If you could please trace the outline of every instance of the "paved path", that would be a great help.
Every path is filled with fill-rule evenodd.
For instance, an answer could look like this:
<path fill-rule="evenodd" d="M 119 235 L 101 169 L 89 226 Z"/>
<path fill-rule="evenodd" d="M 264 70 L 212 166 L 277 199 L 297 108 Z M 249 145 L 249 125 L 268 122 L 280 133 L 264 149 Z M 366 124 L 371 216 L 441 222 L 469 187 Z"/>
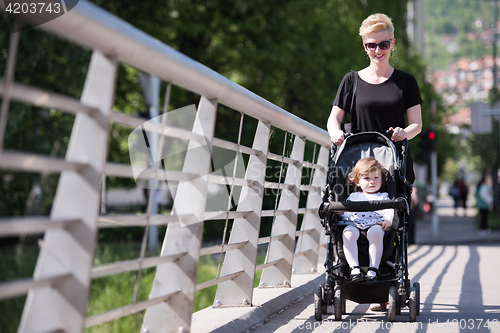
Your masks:
<path fill-rule="evenodd" d="M 262 325 L 253 330 L 252 333 L 276 332 L 282 333 L 295 332 L 354 332 L 457 332 L 465 331 L 478 332 L 500 332 L 500 289 L 498 285 L 500 270 L 498 265 L 500 254 L 500 246 L 472 246 L 468 245 L 452 246 L 413 245 L 409 247 L 410 276 L 413 281 L 419 281 L 421 285 L 421 312 L 415 323 L 408 323 L 408 310 L 404 308 L 395 323 L 389 323 L 384 313 L 369 311 L 369 304 L 358 304 L 347 300 L 347 313 L 341 322 L 335 322 L 332 315 L 324 315 L 322 323 L 314 320 L 313 295 L 308 295 Z M 329 308 L 329 314 L 333 309 Z"/>

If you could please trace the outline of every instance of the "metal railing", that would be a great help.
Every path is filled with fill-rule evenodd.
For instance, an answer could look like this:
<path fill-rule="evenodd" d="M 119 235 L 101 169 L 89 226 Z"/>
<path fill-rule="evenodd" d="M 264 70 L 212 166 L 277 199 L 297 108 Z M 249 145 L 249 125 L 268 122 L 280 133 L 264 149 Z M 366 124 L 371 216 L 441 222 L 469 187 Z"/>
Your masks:
<path fill-rule="evenodd" d="M 262 270 L 260 287 L 289 287 L 292 272 L 312 272 L 317 267 L 322 231 L 317 211 L 326 177 L 330 140 L 325 131 L 287 112 L 94 5 L 82 0 L 72 11 L 41 26 L 42 29 L 93 51 L 91 60 L 80 100 L 16 83 L 14 79 L 16 52 L 20 33 L 12 34 L 8 56 L 7 73 L 0 85 L 2 97 L 2 114 L 0 120 L 0 169 L 37 173 L 43 172 L 60 173 L 60 178 L 49 218 L 32 216 L 5 218 L 0 219 L 0 237 L 44 233 L 44 239 L 33 277 L 0 283 L 0 301 L 28 294 L 18 332 L 47 332 L 58 331 L 75 332 L 145 310 L 143 328 L 152 332 L 189 331 L 196 291 L 218 284 L 213 307 L 252 306 L 255 271 Z M 111 176 L 133 178 L 132 166 L 108 162 L 106 158 L 110 124 L 117 123 L 130 128 L 140 126 L 147 120 L 112 111 L 117 68 L 120 62 L 168 82 L 164 110 L 168 109 L 171 85 L 176 86 L 200 96 L 192 132 L 164 124 L 153 130 L 161 136 L 171 136 L 188 141 L 191 149 L 187 150 L 182 170 L 166 170 L 161 176 L 178 183 L 172 214 L 152 214 L 153 193 L 148 199 L 148 210 L 142 215 L 100 215 L 102 177 Z M 11 100 L 31 105 L 54 109 L 76 116 L 65 159 L 24 152 L 3 150 L 3 140 Z M 159 256 L 146 257 L 144 252 L 145 236 L 139 258 L 96 266 L 92 266 L 97 231 L 112 224 L 126 227 L 168 225 Z M 86 313 L 89 289 L 93 279 L 125 272 L 136 272 L 153 267 L 157 269 L 149 300 L 137 302 L 136 295 L 129 305 L 88 317 Z M 215 175 L 211 170 L 212 147 L 228 150 L 248 157 L 244 177 Z M 210 184 L 221 184 L 241 191 L 236 207 L 225 211 L 206 211 L 207 189 Z M 241 118 L 237 143 L 215 138 L 215 125 L 219 103 L 239 113 Z M 223 261 L 216 279 L 196 284 L 199 257 L 218 253 Z M 203 226 L 213 220 L 226 220 L 221 244 L 202 248 Z M 255 118 L 258 123 L 251 148 L 241 144 L 243 117 Z M 283 154 L 271 153 L 269 147 L 271 133 L 276 127 L 285 133 Z M 280 174 L 278 183 L 265 177 L 270 160 L 279 164 Z M 271 235 L 260 238 L 262 217 L 273 217 Z M 264 264 L 257 265 L 257 249 L 260 244 L 268 244 Z M 142 179 L 158 180 L 158 168 L 152 168 L 141 174 Z M 274 210 L 263 210 L 263 201 L 273 192 Z M 308 161 L 304 159 L 307 146 L 313 146 L 313 157 Z M 226 239 L 228 221 L 232 221 L 229 239 Z M 303 173 L 308 170 L 307 184 L 303 184 Z M 305 207 L 300 207 L 301 194 L 306 200 Z M 296 229 L 301 216 L 301 229 Z"/>

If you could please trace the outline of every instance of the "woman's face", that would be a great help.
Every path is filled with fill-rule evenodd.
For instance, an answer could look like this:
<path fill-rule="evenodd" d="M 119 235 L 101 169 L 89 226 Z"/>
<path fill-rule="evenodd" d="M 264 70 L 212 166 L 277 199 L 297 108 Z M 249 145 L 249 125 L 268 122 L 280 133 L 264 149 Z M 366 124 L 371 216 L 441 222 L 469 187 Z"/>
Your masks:
<path fill-rule="evenodd" d="M 391 51 L 394 47 L 395 39 L 391 39 L 389 31 L 385 30 L 386 31 L 382 31 L 369 34 L 365 37 L 364 43 L 364 47 L 371 61 L 378 63 L 384 62 L 388 62 L 390 55 Z"/>

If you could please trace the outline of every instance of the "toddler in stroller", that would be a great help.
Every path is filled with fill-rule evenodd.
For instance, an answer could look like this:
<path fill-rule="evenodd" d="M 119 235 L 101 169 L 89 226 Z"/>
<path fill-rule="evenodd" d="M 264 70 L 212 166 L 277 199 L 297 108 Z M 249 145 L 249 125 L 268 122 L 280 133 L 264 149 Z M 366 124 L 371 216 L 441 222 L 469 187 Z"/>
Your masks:
<path fill-rule="evenodd" d="M 332 159 L 330 167 L 327 186 L 319 212 L 325 232 L 328 237 L 325 280 L 315 291 L 315 320 L 321 320 L 329 305 L 334 305 L 335 320 L 340 320 L 346 311 L 346 299 L 359 303 L 387 303 L 387 314 L 390 321 L 394 321 L 403 307 L 408 306 L 410 321 L 414 321 L 419 313 L 420 289 L 417 281 L 411 287 L 408 275 L 407 240 L 407 218 L 409 211 L 410 186 L 405 178 L 407 141 L 403 142 L 402 154 L 398 153 L 392 141 L 382 134 L 375 132 L 365 132 L 347 136 L 343 144 L 339 147 L 332 146 Z M 348 195 L 354 192 L 352 183 L 346 179 L 358 161 L 365 158 L 369 161 L 377 161 L 387 172 L 387 180 L 376 189 L 368 189 L 368 192 L 379 192 L 377 197 L 367 197 L 360 200 L 347 200 Z M 380 211 L 384 212 L 381 218 L 377 213 L 374 223 L 378 229 L 383 229 L 383 251 L 379 252 L 380 240 L 377 240 L 377 248 L 370 261 L 370 245 L 366 232 L 374 227 L 361 230 L 350 226 L 363 223 L 358 218 L 362 212 Z M 358 233 L 360 238 L 354 237 L 347 239 L 342 236 L 350 232 Z M 389 198 L 383 198 L 381 192 L 387 192 Z M 358 247 L 353 246 L 353 239 Z M 363 279 L 363 272 L 368 278 Z"/>

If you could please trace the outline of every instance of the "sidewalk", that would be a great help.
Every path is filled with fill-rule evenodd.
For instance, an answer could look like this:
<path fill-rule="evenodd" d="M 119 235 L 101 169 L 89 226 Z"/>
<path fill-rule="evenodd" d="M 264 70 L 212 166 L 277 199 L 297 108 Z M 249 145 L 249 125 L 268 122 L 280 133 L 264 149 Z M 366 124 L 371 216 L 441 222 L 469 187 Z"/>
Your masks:
<path fill-rule="evenodd" d="M 433 245 L 456 245 L 461 244 L 496 243 L 500 244 L 500 230 L 493 230 L 487 235 L 481 235 L 477 226 L 475 218 L 476 211 L 474 207 L 469 207 L 464 214 L 464 210 L 461 208 L 458 209 L 458 215 L 455 215 L 455 210 L 453 206 L 453 199 L 439 199 L 437 203 L 438 223 L 438 232 L 436 237 L 433 233 L 432 222 L 432 216 L 426 215 L 421 219 L 416 221 L 416 226 L 415 243 L 422 245 L 426 244 Z"/>

